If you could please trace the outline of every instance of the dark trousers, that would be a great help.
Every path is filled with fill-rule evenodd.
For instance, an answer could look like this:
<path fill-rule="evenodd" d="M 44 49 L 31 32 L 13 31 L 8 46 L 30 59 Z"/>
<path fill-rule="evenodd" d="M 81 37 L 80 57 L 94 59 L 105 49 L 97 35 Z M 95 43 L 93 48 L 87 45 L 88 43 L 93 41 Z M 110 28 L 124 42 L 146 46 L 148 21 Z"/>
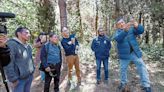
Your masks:
<path fill-rule="evenodd" d="M 51 71 L 54 76 L 55 74 L 55 77 L 52 77 L 49 73 L 50 72 L 45 72 L 45 81 L 44 88 L 44 92 L 49 92 L 50 85 L 52 78 L 54 78 L 54 92 L 59 92 L 59 85 L 60 73 L 61 63 L 56 64 L 54 67 L 49 67 L 52 69 L 56 68 L 54 69 L 56 70 Z"/>

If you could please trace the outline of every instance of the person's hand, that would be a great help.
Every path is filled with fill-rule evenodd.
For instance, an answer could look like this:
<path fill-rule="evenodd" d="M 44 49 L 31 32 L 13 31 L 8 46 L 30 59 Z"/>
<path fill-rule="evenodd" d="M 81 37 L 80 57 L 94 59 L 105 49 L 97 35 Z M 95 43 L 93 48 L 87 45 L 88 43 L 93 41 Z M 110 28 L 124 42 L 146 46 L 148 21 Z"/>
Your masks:
<path fill-rule="evenodd" d="M 50 72 L 51 71 L 50 67 L 48 67 L 44 70 L 47 72 Z"/>
<path fill-rule="evenodd" d="M 130 23 L 125 24 L 123 25 L 123 29 L 127 32 L 128 31 L 130 27 Z"/>
<path fill-rule="evenodd" d="M 6 47 L 6 43 L 8 38 L 7 37 L 6 35 L 2 35 L 1 33 L 0 38 L 0 47 Z"/>
<path fill-rule="evenodd" d="M 12 81 L 12 86 L 15 87 L 17 86 L 19 81 L 17 80 L 13 82 Z"/>
<path fill-rule="evenodd" d="M 72 44 L 75 44 L 75 38 L 71 38 Z"/>
<path fill-rule="evenodd" d="M 132 26 L 133 25 L 136 29 L 138 26 L 138 22 L 136 20 L 132 19 L 131 20 L 130 22 Z"/>

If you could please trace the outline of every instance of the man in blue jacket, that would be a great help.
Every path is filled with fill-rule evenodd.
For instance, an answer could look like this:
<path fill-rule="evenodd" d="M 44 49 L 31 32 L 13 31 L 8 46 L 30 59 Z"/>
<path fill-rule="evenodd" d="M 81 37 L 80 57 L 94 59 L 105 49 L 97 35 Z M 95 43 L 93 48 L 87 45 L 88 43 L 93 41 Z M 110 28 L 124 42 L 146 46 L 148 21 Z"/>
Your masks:
<path fill-rule="evenodd" d="M 101 28 L 99 28 L 98 33 L 98 37 L 94 39 L 93 39 L 91 47 L 92 50 L 94 51 L 96 59 L 97 71 L 97 78 L 96 76 L 97 80 L 97 84 L 100 84 L 101 76 L 100 77 L 101 71 L 100 71 L 101 69 L 101 62 L 103 62 L 104 68 L 105 79 L 105 83 L 108 83 L 108 65 L 109 53 L 111 46 L 110 40 L 109 39 L 104 33 L 103 29 Z"/>
<path fill-rule="evenodd" d="M 128 66 L 131 61 L 136 65 L 138 73 L 139 73 L 141 81 L 141 85 L 142 85 L 144 91 L 147 92 L 151 92 L 149 76 L 148 72 L 146 68 L 145 64 L 142 59 L 142 55 L 141 51 L 139 47 L 139 45 L 136 39 L 136 36 L 143 33 L 144 31 L 144 30 L 143 26 L 142 26 L 135 21 L 133 20 L 130 22 L 126 24 L 122 18 L 119 18 L 116 24 L 117 28 L 116 32 L 114 36 L 114 41 L 115 39 L 117 43 L 118 55 L 119 56 L 121 75 L 120 73 L 121 79 L 121 85 L 119 87 L 120 90 L 123 90 L 127 82 L 127 70 Z"/>

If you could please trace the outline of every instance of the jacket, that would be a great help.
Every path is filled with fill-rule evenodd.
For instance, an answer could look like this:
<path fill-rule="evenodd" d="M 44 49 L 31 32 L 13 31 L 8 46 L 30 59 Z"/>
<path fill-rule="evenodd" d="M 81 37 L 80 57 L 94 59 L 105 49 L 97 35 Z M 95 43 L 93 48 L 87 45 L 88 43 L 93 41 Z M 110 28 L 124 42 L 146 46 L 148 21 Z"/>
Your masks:
<path fill-rule="evenodd" d="M 110 39 L 106 36 L 98 36 L 97 38 L 93 39 L 91 47 L 92 51 L 96 52 L 95 53 L 96 60 L 97 59 L 107 59 L 109 57 L 109 53 L 111 46 Z"/>
<path fill-rule="evenodd" d="M 139 25 L 138 24 L 138 28 L 134 28 L 132 25 L 130 28 L 127 32 L 122 29 L 117 29 L 115 34 L 114 37 L 115 41 L 116 39 L 117 45 L 118 55 L 120 59 L 129 59 L 130 57 L 131 52 L 134 52 L 138 58 L 142 57 L 142 53 L 139 47 L 139 45 L 136 39 L 136 36 L 143 33 L 144 31 L 144 30 L 143 26 Z"/>
<path fill-rule="evenodd" d="M 41 49 L 41 51 L 40 58 L 44 68 L 50 67 L 49 66 L 49 64 L 54 64 L 54 65 L 58 63 L 61 63 L 62 62 L 62 58 L 60 46 L 53 44 L 50 42 L 46 43 Z"/>
<path fill-rule="evenodd" d="M 17 80 L 18 79 L 22 79 L 27 78 L 34 73 L 34 63 L 32 57 L 32 49 L 30 45 L 21 43 L 20 40 L 19 40 L 16 38 L 12 39 L 10 39 L 7 43 L 10 49 L 11 53 L 11 62 L 5 67 L 5 71 L 8 79 L 10 82 L 13 82 Z"/>

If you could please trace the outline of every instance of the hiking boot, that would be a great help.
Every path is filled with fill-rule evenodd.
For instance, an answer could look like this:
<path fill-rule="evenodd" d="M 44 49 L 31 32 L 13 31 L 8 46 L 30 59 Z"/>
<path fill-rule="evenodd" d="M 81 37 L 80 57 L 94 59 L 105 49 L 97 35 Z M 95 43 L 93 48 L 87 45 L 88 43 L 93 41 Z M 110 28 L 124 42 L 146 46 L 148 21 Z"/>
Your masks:
<path fill-rule="evenodd" d="M 99 85 L 100 84 L 100 80 L 97 80 L 97 84 Z"/>
<path fill-rule="evenodd" d="M 54 92 L 60 92 L 59 89 L 54 89 Z"/>
<path fill-rule="evenodd" d="M 144 87 L 141 89 L 145 92 L 151 92 L 151 87 Z"/>

